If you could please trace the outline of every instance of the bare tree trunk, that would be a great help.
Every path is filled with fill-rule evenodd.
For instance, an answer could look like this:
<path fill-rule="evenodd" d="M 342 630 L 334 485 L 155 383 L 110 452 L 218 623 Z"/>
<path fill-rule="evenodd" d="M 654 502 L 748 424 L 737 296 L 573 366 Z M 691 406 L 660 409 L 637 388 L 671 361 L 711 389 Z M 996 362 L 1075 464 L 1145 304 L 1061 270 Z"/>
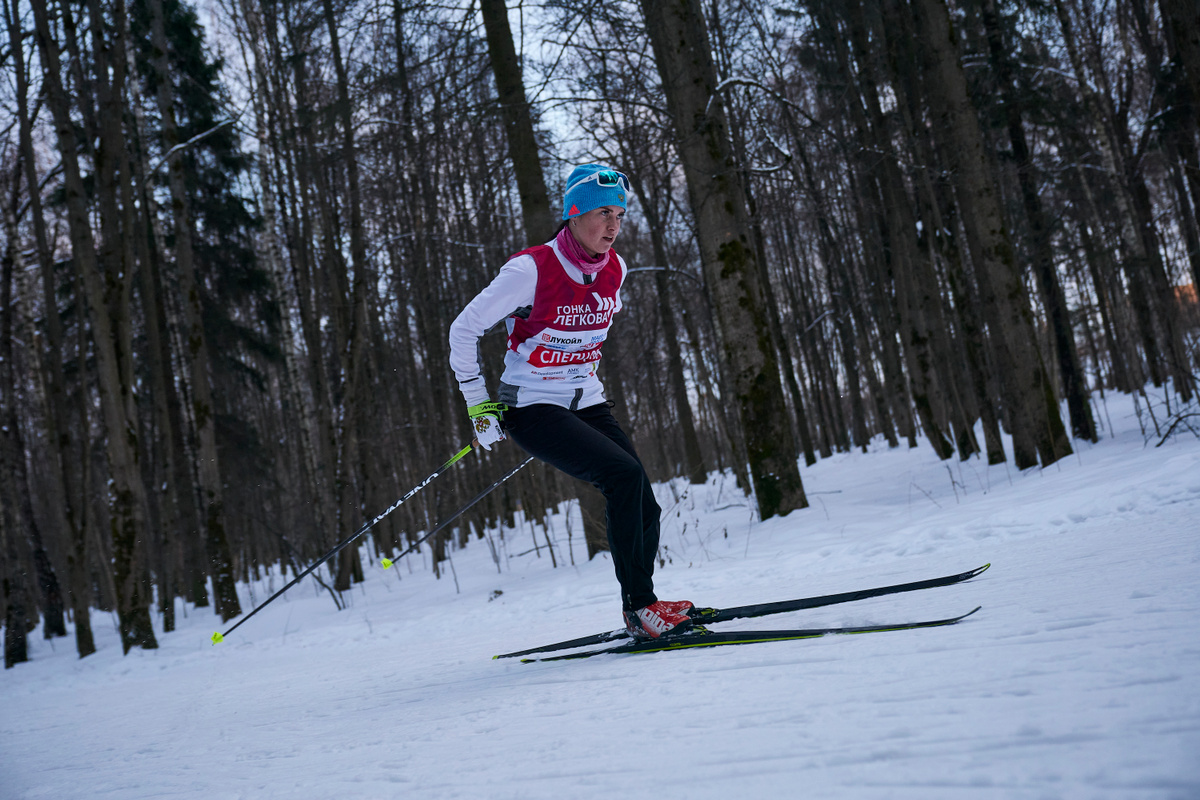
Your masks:
<path fill-rule="evenodd" d="M 426 365 L 445 365 L 448 358 L 443 302 L 444 260 L 447 256 L 437 234 L 442 229 L 438 193 L 438 176 L 458 168 L 438 160 L 426 148 L 438 151 L 439 127 L 445 122 L 441 112 L 440 86 L 435 88 L 433 118 L 434 130 L 420 140 L 414 135 L 421 112 L 404 58 L 405 38 L 403 9 L 398 2 L 394 4 L 398 87 L 401 94 L 402 160 L 408 179 L 404 184 L 405 204 L 404 212 L 412 234 L 412 255 L 408 263 L 409 295 L 403 299 L 405 311 L 415 320 L 415 335 L 409 349 L 423 352 Z M 463 417 L 453 412 L 455 391 L 450 385 L 446 371 L 436 367 L 423 371 L 411 398 L 428 418 L 418 437 L 423 456 L 432 461 L 449 438 L 445 431 L 462 428 Z M 450 484 L 432 486 L 432 495 L 419 513 L 414 513 L 418 527 L 432 528 L 440 514 L 448 512 L 460 478 L 456 472 Z M 445 557 L 445 546 L 450 534 L 448 530 L 431 541 L 435 574 L 440 575 L 440 563 Z"/>
<path fill-rule="evenodd" d="M 992 326 L 998 335 L 994 337 L 1006 398 L 1013 417 L 1014 460 L 1019 470 L 1037 465 L 1039 454 L 1043 467 L 1072 452 L 1059 412 L 1055 395 L 1036 343 L 1031 309 L 984 149 L 979 124 L 969 99 L 948 10 L 942 0 L 912 0 L 917 33 L 926 57 L 924 76 L 933 109 L 934 127 L 944 139 L 940 142 L 941 155 L 952 168 L 971 255 L 978 272 Z"/>
<path fill-rule="evenodd" d="M 13 286 L 6 284 L 3 288 L 9 298 L 0 304 L 0 312 L 6 315 L 4 323 L 7 327 L 4 360 L 9 399 L 8 417 L 3 421 L 12 434 L 18 457 L 14 462 L 16 486 L 26 488 L 18 493 L 17 508 L 29 534 L 43 607 L 45 638 L 66 635 L 63 613 L 63 599 L 57 576 L 49 559 L 31 501 L 37 488 L 29 482 L 25 460 L 25 447 L 18 422 L 12 341 L 14 335 L 25 341 L 33 363 L 28 365 L 39 388 L 44 388 L 39 343 L 13 300 Z M 29 205 L 43 268 L 50 262 L 39 189 L 37 182 L 27 98 L 27 78 L 17 22 L 19 5 L 9 10 L 6 3 L 5 12 L 17 80 L 20 150 L 19 157 L 29 191 Z M 21 178 L 14 176 L 13 204 L 5 206 L 5 227 L 9 243 L 9 269 L 22 278 L 26 271 L 19 244 L 15 206 Z M 60 327 L 56 308 L 46 310 L 47 321 L 61 341 Z M 32 303 L 32 293 L 22 279 L 18 296 L 22 305 Z M 49 431 L 56 430 L 43 390 L 42 394 Z M 51 460 L 57 456 L 58 439 L 50 435 Z M 52 468 L 52 479 L 62 474 Z M 61 360 L 57 364 L 61 374 Z M 65 501 L 65 493 L 58 496 Z M 66 521 L 66 514 L 59 518 Z"/>
<path fill-rule="evenodd" d="M 283 389 L 286 405 L 295 411 L 293 416 L 299 432 L 298 455 L 305 497 L 311 498 L 316 517 L 313 521 L 317 528 L 328 528 L 330 517 L 324 504 L 319 481 L 320 459 L 316 443 L 318 438 L 313 404 L 302 388 L 305 382 L 302 357 L 297 351 L 298 335 L 294 328 L 291 310 L 300 306 L 287 275 L 283 248 L 279 240 L 280 222 L 275 179 L 277 174 L 278 125 L 271 125 L 272 116 L 270 66 L 262 17 L 254 0 L 242 0 L 240 7 L 247 34 L 246 39 L 253 52 L 253 78 L 251 90 L 260 149 L 260 205 L 263 218 L 263 232 L 258 238 L 259 258 L 266 264 L 273 283 L 272 293 L 284 311 L 280 316 L 282 353 L 284 364 Z M 285 537 L 284 544 L 291 548 L 291 542 Z M 295 558 L 289 549 L 288 558 Z"/>
<path fill-rule="evenodd" d="M 900 168 L 900 159 L 892 147 L 892 133 L 883 113 L 875 82 L 869 76 L 862 84 L 862 97 L 870 118 L 864 116 L 859 103 L 853 103 L 853 117 L 869 153 L 881 153 L 875 172 L 882 198 L 882 215 L 887 239 L 885 249 L 891 263 L 894 289 L 913 402 L 927 438 L 940 458 L 949 459 L 954 453 L 953 445 L 944 435 L 935 410 L 939 397 L 936 363 L 936 338 L 940 334 L 934 317 L 941 306 L 932 275 L 932 264 L 927 251 L 922 252 L 916 240 L 918 225 Z M 847 5 L 852 42 L 862 71 L 873 70 L 861 2 Z M 843 55 L 843 62 L 849 71 L 848 60 Z"/>
<path fill-rule="evenodd" d="M 1022 108 L 1013 91 L 1015 81 L 1011 61 L 1004 47 L 995 0 L 985 0 L 982 18 L 986 27 L 992 65 L 995 71 L 1026 217 L 1030 227 L 1034 273 L 1050 325 L 1060 373 L 1064 386 L 1073 432 L 1079 438 L 1096 441 L 1097 434 L 1089 402 L 1085 376 L 1080 365 L 1065 295 L 1055 270 L 1049 225 L 1038 191 L 1034 167 L 1026 139 Z"/>
<path fill-rule="evenodd" d="M 782 264 L 777 272 L 780 276 L 781 292 L 789 306 L 790 328 L 788 332 L 798 350 L 796 360 L 803 366 L 803 356 L 808 351 L 804 339 L 808 332 L 796 332 L 797 327 L 796 318 L 801 312 L 798 307 L 795 284 L 800 279 L 799 274 L 802 270 L 794 239 L 796 232 L 792 226 L 783 224 L 775 220 L 776 233 L 784 244 L 779 250 L 782 255 Z M 813 466 L 817 461 L 817 450 L 813 436 L 813 426 L 804 390 L 795 368 L 784 372 L 796 406 L 796 429 L 799 436 L 799 445 L 807 466 Z"/>
<path fill-rule="evenodd" d="M 1175 77 L 1171 101 L 1171 115 L 1164 122 L 1171 161 L 1176 161 L 1175 178 L 1180 205 L 1187 206 L 1185 197 L 1190 198 L 1191 209 L 1190 220 L 1183 225 L 1188 232 L 1189 257 L 1194 285 L 1200 287 L 1200 210 L 1200 157 L 1197 152 L 1195 132 L 1200 121 L 1200 5 L 1191 0 L 1159 0 L 1168 54 L 1172 62 L 1182 66 L 1182 77 Z"/>
<path fill-rule="evenodd" d="M 53 261 L 46 229 L 37 174 L 31 122 L 28 106 L 28 80 L 22 48 L 23 35 L 19 28 L 20 8 L 18 0 L 14 0 L 11 9 L 5 3 L 5 13 L 16 80 L 20 147 L 20 159 L 29 193 L 29 210 L 34 230 L 37 254 L 46 298 L 45 321 L 47 347 L 44 353 L 40 346 L 40 337 L 35 333 L 28 337 L 30 350 L 38 356 L 30 368 L 35 372 L 43 404 L 43 415 L 51 464 L 50 477 L 55 505 L 61 504 L 58 519 L 72 541 L 77 523 L 73 515 L 67 464 L 62 457 L 68 440 L 62 370 L 62 327 L 54 292 Z M 94 652 L 86 604 L 79 610 L 72 595 L 72 604 L 77 614 L 82 611 L 83 619 L 76 627 L 80 656 Z M 13 225 L 9 240 L 16 242 L 15 219 L 5 219 Z M 45 632 L 50 635 L 52 624 L 48 618 Z"/>
<path fill-rule="evenodd" d="M 865 266 L 868 288 L 866 299 L 875 310 L 875 320 L 878 331 L 878 348 L 885 395 L 882 400 L 886 406 L 881 415 L 888 411 L 895 422 L 898 434 L 906 439 L 910 447 L 916 447 L 915 428 L 909 395 L 902 369 L 898 341 L 897 314 L 893 307 L 893 297 L 885 290 L 893 283 L 886 259 L 882 255 L 887 226 L 882 213 L 882 200 L 870 167 L 861 159 L 856 158 L 851 170 L 851 193 L 855 200 L 854 209 L 868 245 Z"/>
<path fill-rule="evenodd" d="M 28 592 L 25 579 L 25 564 L 19 544 L 18 526 L 12 506 L 10 475 L 6 471 L 3 476 L 5 485 L 0 490 L 0 545 L 2 549 L 3 573 L 0 577 L 0 601 L 3 605 L 4 615 L 4 660 L 6 669 L 28 661 L 27 619 Z M 0 447 L 7 451 L 9 446 L 5 435 L 5 442 L 0 442 Z M 5 456 L 2 460 L 5 467 L 9 459 Z"/>
<path fill-rule="evenodd" d="M 128 325 L 129 308 L 126 281 L 133 265 L 98 263 L 86 201 L 87 195 L 77 157 L 79 150 L 68 97 L 62 85 L 58 45 L 50 33 L 48 10 L 43 0 L 34 0 L 33 7 L 40 53 L 46 66 L 44 82 L 47 104 L 53 114 L 63 166 L 65 199 L 75 265 L 86 293 L 84 300 L 91 326 L 101 393 L 101 407 L 107 432 L 106 448 L 112 485 L 112 537 L 114 552 L 113 575 L 116 588 L 123 649 L 157 647 L 148 609 L 149 597 L 144 580 L 141 545 L 146 539 L 147 503 L 139 469 L 138 428 L 132 385 L 124 376 L 131 376 Z M 120 108 L 110 96 L 103 103 L 109 119 L 96 160 L 106 171 L 113 167 L 103 160 L 120 158 L 111 148 L 120 146 Z M 124 58 L 114 58 L 107 68 L 111 70 L 113 82 L 118 88 L 124 78 Z M 101 26 L 94 34 L 101 38 L 104 29 L 94 6 L 93 24 Z M 99 186 L 104 192 L 113 190 L 108 177 Z M 118 1 L 116 16 L 123 21 L 124 5 Z M 114 86 L 101 86 L 104 93 L 114 93 Z"/>
<path fill-rule="evenodd" d="M 505 125 L 509 152 L 522 208 L 522 218 L 528 244 L 533 245 L 549 241 L 554 235 L 558 215 L 552 213 L 538 149 L 531 106 L 526 97 L 520 62 L 516 53 L 505 0 L 481 0 L 480 5 L 487 38 L 490 60 L 497 87 L 498 100 Z M 598 550 L 608 550 L 603 498 L 595 488 L 582 481 L 573 479 L 567 482 L 573 487 L 579 500 L 590 559 Z M 618 388 L 619 375 L 612 375 L 609 380 L 610 392 Z"/>
<path fill-rule="evenodd" d="M 1097 299 L 1108 339 L 1108 345 L 1116 387 L 1122 392 L 1135 392 L 1143 386 L 1146 376 L 1136 352 L 1136 348 L 1129 340 L 1139 326 L 1127 323 L 1124 303 L 1120 301 L 1121 292 L 1117 266 L 1113 262 L 1115 247 L 1110 247 L 1091 234 L 1090 228 L 1101 216 L 1083 167 L 1075 167 L 1067 184 L 1072 215 L 1077 219 L 1076 227 Z M 1103 238 L 1103 227 L 1096 232 Z"/>
<path fill-rule="evenodd" d="M 328 372 L 322 329 L 326 321 L 337 322 L 334 310 L 329 310 L 314 262 L 321 263 L 321 256 L 313 244 L 330 228 L 323 199 L 328 192 L 315 156 L 315 116 L 311 108 L 309 81 L 305 57 L 285 53 L 273 34 L 281 24 L 294 31 L 288 20 L 281 22 L 273 17 L 274 3 L 260 7 L 264 16 L 264 29 L 272 33 L 266 37 L 274 65 L 292 67 L 295 108 L 288 106 L 289 99 L 283 89 L 277 89 L 270 108 L 274 109 L 281 128 L 290 133 L 292 151 L 282 150 L 281 166 L 289 170 L 291 192 L 281 190 L 279 197 L 282 203 L 292 198 L 291 266 L 297 293 L 299 315 L 315 417 L 314 447 L 317 459 L 317 482 L 321 489 L 317 497 L 322 525 L 311 545 L 314 557 L 336 540 L 340 516 L 337 507 L 338 466 L 333 404 L 334 392 L 333 381 Z M 277 83 L 285 83 L 283 75 L 274 77 Z M 328 260 L 335 261 L 340 256 L 335 252 Z M 333 324 L 330 328 L 336 333 L 341 325 Z"/>
<path fill-rule="evenodd" d="M 14 274 L 23 276 L 26 272 L 13 207 L 7 204 L 3 210 L 8 244 L 0 287 L 0 426 L 9 449 L 5 477 L 9 481 L 19 529 L 25 531 L 32 554 L 44 621 L 43 634 L 45 638 L 66 635 L 61 588 L 46 549 L 40 525 L 34 512 L 32 499 L 39 489 L 30 481 L 26 458 L 27 450 L 21 426 L 15 375 L 16 363 L 13 345 L 14 337 L 26 342 L 32 342 L 33 338 L 23 321 L 20 307 L 30 303 L 30 295 L 24 281 L 14 295 Z M 14 187 L 20 183 L 19 179 L 14 181 Z M 35 371 L 38 365 L 29 365 Z M 18 193 L 14 192 L 14 204 Z"/>
<path fill-rule="evenodd" d="M 1165 141 L 1168 159 L 1172 163 L 1170 169 L 1170 182 L 1175 192 L 1179 211 L 1179 226 L 1183 231 L 1193 285 L 1200 287 L 1200 210 L 1200 180 L 1189 184 L 1187 179 L 1189 172 L 1200 172 L 1193 132 L 1195 127 L 1194 123 L 1169 131 Z M 1195 190 L 1189 193 L 1189 185 Z"/>
<path fill-rule="evenodd" d="M 1200 116 L 1200 5 L 1193 0 L 1159 0 L 1164 24 L 1169 33 L 1169 40 L 1183 67 L 1184 77 L 1189 90 L 1194 119 Z M 1200 174 L 1195 179 L 1200 180 Z"/>
<path fill-rule="evenodd" d="M 521 65 L 516 53 L 505 0 L 481 0 L 480 4 L 488 45 L 490 60 L 498 91 L 498 100 L 506 128 L 509 153 L 513 162 L 527 240 L 532 244 L 542 244 L 552 238 L 556 226 L 544 180 L 530 106 L 526 98 Z"/>
<path fill-rule="evenodd" d="M 184 343 L 187 350 L 182 354 L 191 388 L 192 413 L 188 416 L 195 428 L 198 462 L 196 466 L 203 518 L 203 534 L 208 564 L 213 583 L 214 609 L 225 622 L 241 614 L 227 533 L 219 456 L 217 451 L 215 409 L 212 393 L 207 339 L 204 329 L 202 299 L 197 279 L 193 248 L 193 225 L 189 205 L 183 159 L 172 150 L 181 144 L 175 116 L 173 96 L 174 86 L 168 59 L 168 48 L 161 0 L 149 0 L 152 53 L 151 63 L 157 74 L 156 98 L 161 118 L 164 150 L 167 154 L 174 226 L 175 267 L 182 294 Z"/>
<path fill-rule="evenodd" d="M 787 417 L 777 355 L 773 342 L 761 272 L 738 169 L 731 156 L 723 105 L 716 93 L 716 77 L 703 12 L 697 0 L 642 0 L 641 6 L 679 142 L 679 149 L 695 219 L 706 281 L 716 311 L 722 362 L 740 416 L 760 517 L 765 519 L 808 506 L 798 468 L 798 455 Z"/>
<path fill-rule="evenodd" d="M 202 574 L 200 593 L 204 599 L 198 606 L 207 605 L 206 559 L 185 558 L 184 549 L 195 550 L 195 537 L 201 536 L 202 527 L 198 520 L 194 489 L 196 482 L 184 461 L 185 451 L 183 413 L 175 380 L 172 359 L 171 334 L 174 330 L 167 311 L 167 296 L 162 284 L 160 262 L 168 253 L 152 183 L 147 177 L 151 171 L 148 147 L 149 133 L 141 103 L 133 101 L 131 110 L 138 141 L 135 158 L 130 158 L 134 180 L 139 188 L 138 230 L 149 228 L 149 234 L 136 236 L 143 323 L 151 387 L 150 398 L 152 423 L 156 431 L 155 441 L 162 464 L 149 486 L 162 486 L 150 496 L 157 504 L 159 534 L 156 541 L 158 562 L 155 566 L 164 633 L 175 630 L 174 598 L 182 594 L 180 577 L 190 570 Z M 126 54 L 130 75 L 137 69 L 134 55 L 131 49 Z"/>
<path fill-rule="evenodd" d="M 700 447 L 695 425 L 695 419 L 687 392 L 676 312 L 677 305 L 672 301 L 671 280 L 666 269 L 669 265 L 658 191 L 647 192 L 647 182 L 639 175 L 631 173 L 632 187 L 642 199 L 641 207 L 647 221 L 655 263 L 663 268 L 655 273 L 659 315 L 663 327 L 664 345 L 666 349 L 666 371 L 677 416 L 674 427 L 682 439 L 684 459 L 683 472 L 692 484 L 702 484 L 706 481 L 708 469 Z M 654 176 L 653 180 L 669 180 L 669 176 Z"/>
<path fill-rule="evenodd" d="M 16 200 L 11 197 L 6 199 L 3 210 L 7 242 L 4 253 L 0 257 L 0 485 L 0 558 L 4 566 L 0 579 L 0 598 L 4 612 L 4 656 L 6 669 L 28 660 L 27 634 L 31 605 L 26 576 L 27 564 L 26 547 L 22 546 L 26 540 L 30 521 L 22 511 L 22 494 L 28 504 L 28 484 L 23 472 L 25 453 L 19 438 L 19 423 L 17 415 L 13 358 L 13 317 L 15 313 L 12 290 L 14 263 L 19 246 L 10 203 Z"/>
<path fill-rule="evenodd" d="M 782 331 L 782 315 L 771 279 L 765 246 L 762 215 L 753 190 L 745 130 L 754 124 L 743 119 L 743 114 L 726 111 L 725 121 L 729 132 L 729 158 L 738 168 L 741 188 L 746 202 L 746 217 L 755 251 L 755 259 L 759 273 L 759 283 L 765 303 L 766 318 L 772 339 L 772 343 L 783 378 L 782 385 L 784 406 L 792 409 L 787 418 L 792 427 L 797 451 L 805 448 L 803 444 L 809 439 L 807 413 L 788 342 Z M 731 56 L 726 21 L 721 14 L 720 3 L 710 2 L 709 22 L 712 27 L 712 48 L 714 56 L 714 78 L 719 78 L 728 76 L 728 68 L 716 69 L 716 63 L 722 60 L 727 64 Z M 837 432 L 840 441 L 845 438 L 845 430 L 840 426 Z"/>
<path fill-rule="evenodd" d="M 20 18 L 20 0 L 13 0 L 11 8 L 5 3 L 6 19 L 15 67 L 21 159 L 29 195 L 29 212 L 33 225 L 44 299 L 45 352 L 35 345 L 41 360 L 35 368 L 42 387 L 43 415 L 49 449 L 51 493 L 58 508 L 67 543 L 68 591 L 74 621 L 77 651 L 81 659 L 95 651 L 90 622 L 89 607 L 82 589 L 82 576 L 76 572 L 83 554 L 81 522 L 78 513 L 79 471 L 73 464 L 63 368 L 63 342 L 62 323 L 57 304 L 53 257 L 43 214 L 28 105 L 28 77 L 25 73 L 21 31 L 17 22 Z"/>
<path fill-rule="evenodd" d="M 146 237 L 139 237 L 141 268 L 139 272 L 148 365 L 150 373 L 152 416 L 161 463 L 156 483 L 160 488 L 156 492 L 161 523 L 156 543 L 158 549 L 157 578 L 164 633 L 175 630 L 174 598 L 182 594 L 180 579 L 184 567 L 183 545 L 200 533 L 194 501 L 194 483 L 190 472 L 183 463 L 183 421 L 174 379 L 167 331 L 168 325 L 157 260 L 165 255 L 164 249 L 156 247 L 152 254 Z M 143 192 L 141 196 L 144 212 L 152 218 L 156 212 L 149 192 Z M 200 564 L 194 564 L 194 569 L 207 573 Z"/>
<path fill-rule="evenodd" d="M 1108 93 L 1095 91 L 1091 86 L 1085 65 L 1089 63 L 1095 80 L 1106 82 L 1103 66 L 1093 48 L 1080 48 L 1068 6 L 1069 0 L 1054 0 L 1068 53 L 1103 165 L 1111 180 L 1113 201 L 1117 209 L 1121 243 L 1127 254 L 1123 266 L 1129 280 L 1129 289 L 1137 317 L 1152 381 L 1157 385 L 1163 382 L 1162 361 L 1175 382 L 1176 390 L 1184 400 L 1190 399 L 1194 388 L 1179 328 L 1173 295 L 1158 250 L 1147 245 L 1147 238 L 1152 238 L 1153 216 L 1148 210 L 1144 182 L 1131 171 L 1119 134 L 1114 128 L 1114 114 Z"/>
<path fill-rule="evenodd" d="M 842 360 L 846 373 L 847 390 L 850 396 L 851 428 L 851 442 L 865 451 L 870 437 L 867 431 L 859 371 L 859 363 L 854 330 L 857 320 L 852 310 L 855 301 L 849 285 L 849 266 L 833 232 L 833 213 L 824 191 L 816 179 L 812 163 L 802 142 L 797 141 L 795 148 L 802 170 L 802 179 L 798 181 L 809 193 L 815 206 L 818 232 L 818 248 L 825 266 L 829 294 L 833 300 L 834 322 L 842 354 Z"/>
<path fill-rule="evenodd" d="M 988 349 L 981 316 L 978 294 L 965 271 L 961 250 L 957 244 L 957 234 L 940 237 L 941 251 L 945 264 L 945 276 L 955 308 L 961 335 L 961 346 L 973 395 L 982 424 L 988 465 L 1002 464 L 1006 459 L 993 392 L 989 390 L 990 374 L 987 361 Z M 937 230 L 958 231 L 956 209 L 948 186 L 938 185 L 935 190 L 938 219 Z"/>
<path fill-rule="evenodd" d="M 348 298 L 351 312 L 348 326 L 344 331 L 345 347 L 341 354 L 341 373 L 344 377 L 341 396 L 342 422 L 339 461 L 339 505 L 342 533 L 347 536 L 357 524 L 357 516 L 362 510 L 362 485 L 360 447 L 363 425 L 368 334 L 367 307 L 367 257 L 361 206 L 361 194 L 352 107 L 346 63 L 341 50 L 340 38 L 332 0 L 323 0 L 322 8 L 330 39 L 331 53 L 336 78 L 337 104 L 336 110 L 342 133 L 342 151 L 350 215 L 349 224 L 351 266 L 353 276 Z M 357 548 L 345 550 L 339 557 L 335 589 L 342 591 L 349 589 L 351 578 L 362 580 Z"/>

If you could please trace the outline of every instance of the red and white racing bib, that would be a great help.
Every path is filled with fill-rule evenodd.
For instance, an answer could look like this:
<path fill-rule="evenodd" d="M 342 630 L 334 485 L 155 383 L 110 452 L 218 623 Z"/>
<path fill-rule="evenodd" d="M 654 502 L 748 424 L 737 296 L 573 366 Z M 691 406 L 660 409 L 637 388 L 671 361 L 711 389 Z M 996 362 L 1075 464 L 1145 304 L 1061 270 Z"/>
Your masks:
<path fill-rule="evenodd" d="M 544 244 L 522 252 L 535 258 L 538 274 L 534 303 L 527 319 L 513 318 L 507 343 L 511 355 L 506 361 L 507 371 L 518 370 L 527 378 L 554 381 L 585 380 L 593 375 L 614 314 L 621 309 L 619 292 L 623 273 L 614 251 L 609 251 L 607 262 L 590 284 L 577 283 L 566 274 L 554 250 Z"/>

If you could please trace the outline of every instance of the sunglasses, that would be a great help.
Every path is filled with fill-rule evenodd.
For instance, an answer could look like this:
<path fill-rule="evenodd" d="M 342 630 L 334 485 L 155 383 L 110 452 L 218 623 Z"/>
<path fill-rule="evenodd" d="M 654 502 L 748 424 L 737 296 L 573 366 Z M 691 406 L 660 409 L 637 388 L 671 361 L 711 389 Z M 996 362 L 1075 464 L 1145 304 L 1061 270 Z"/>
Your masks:
<path fill-rule="evenodd" d="M 629 182 L 627 176 L 620 172 L 613 170 L 601 170 L 585 177 L 568 187 L 565 194 L 570 192 L 575 188 L 589 181 L 595 180 L 600 186 L 607 187 L 620 186 L 624 188 L 626 192 L 629 192 Z"/>

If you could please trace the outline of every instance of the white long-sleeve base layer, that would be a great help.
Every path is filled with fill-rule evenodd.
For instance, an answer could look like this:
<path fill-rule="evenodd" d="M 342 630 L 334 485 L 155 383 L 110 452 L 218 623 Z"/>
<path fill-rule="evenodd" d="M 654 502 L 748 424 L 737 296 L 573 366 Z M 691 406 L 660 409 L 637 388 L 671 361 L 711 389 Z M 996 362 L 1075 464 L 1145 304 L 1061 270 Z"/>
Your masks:
<path fill-rule="evenodd" d="M 450 363 L 468 408 L 491 399 L 482 374 L 479 339 L 500 320 L 507 318 L 506 324 L 508 331 L 512 330 L 512 315 L 516 310 L 532 305 L 537 288 L 538 270 L 533 256 L 527 254 L 514 257 L 505 264 L 491 283 L 470 302 L 452 323 L 449 331 Z M 584 408 L 604 401 L 603 384 L 594 373 L 585 379 L 568 383 L 546 382 L 539 385 L 514 386 L 504 378 L 513 374 L 508 363 L 516 355 L 509 349 L 506 353 L 506 370 L 500 381 L 508 393 L 517 390 L 516 403 L 509 397 L 502 398 L 511 405 L 523 406 L 538 403 L 548 403 L 565 407 Z M 565 258 L 554 239 L 548 243 L 553 250 L 566 275 L 577 283 L 585 283 L 585 275 Z M 628 270 L 625 260 L 617 255 L 623 282 Z M 617 310 L 621 307 L 620 296 L 618 291 Z"/>

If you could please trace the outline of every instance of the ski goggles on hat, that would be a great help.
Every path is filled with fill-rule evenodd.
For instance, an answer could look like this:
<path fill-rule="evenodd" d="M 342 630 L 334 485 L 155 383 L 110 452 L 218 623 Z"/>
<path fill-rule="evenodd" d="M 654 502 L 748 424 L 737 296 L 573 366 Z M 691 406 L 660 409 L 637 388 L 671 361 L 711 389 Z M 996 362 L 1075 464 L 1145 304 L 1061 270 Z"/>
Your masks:
<path fill-rule="evenodd" d="M 611 187 L 620 186 L 624 188 L 626 192 L 630 192 L 628 179 L 625 174 L 614 170 L 601 170 L 590 174 L 568 187 L 564 193 L 564 195 L 569 193 L 576 188 L 590 181 L 595 180 L 601 187 Z"/>

